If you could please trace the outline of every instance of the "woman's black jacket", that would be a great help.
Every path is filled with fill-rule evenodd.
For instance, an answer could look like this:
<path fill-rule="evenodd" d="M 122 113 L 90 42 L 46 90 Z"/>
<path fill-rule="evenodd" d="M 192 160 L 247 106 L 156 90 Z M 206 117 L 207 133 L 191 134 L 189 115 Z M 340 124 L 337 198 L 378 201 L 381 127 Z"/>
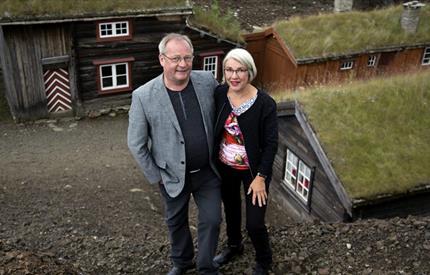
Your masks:
<path fill-rule="evenodd" d="M 252 177 L 256 176 L 258 172 L 267 176 L 266 181 L 268 184 L 271 178 L 273 162 L 277 151 L 278 139 L 278 126 L 276 108 L 276 103 L 271 97 L 261 90 L 258 90 L 258 95 L 255 102 L 249 109 L 238 117 L 238 123 L 243 135 L 245 148 L 248 158 Z M 220 144 L 222 138 L 225 122 L 232 109 L 227 97 L 228 86 L 224 84 L 217 87 L 215 91 L 216 117 L 214 133 L 215 147 L 214 155 L 218 160 Z"/>

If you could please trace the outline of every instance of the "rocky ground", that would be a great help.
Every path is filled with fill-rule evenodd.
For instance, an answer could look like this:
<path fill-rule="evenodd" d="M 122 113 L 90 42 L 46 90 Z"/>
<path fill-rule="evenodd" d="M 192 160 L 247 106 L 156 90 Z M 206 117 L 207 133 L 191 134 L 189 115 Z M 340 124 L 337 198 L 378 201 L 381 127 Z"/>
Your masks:
<path fill-rule="evenodd" d="M 157 188 L 146 184 L 144 178 L 136 166 L 126 147 L 127 115 L 112 113 L 95 119 L 48 121 L 30 124 L 0 123 L 0 253 L 0 274 L 163 274 L 169 269 L 167 233 L 163 218 L 163 208 Z M 268 222 L 274 253 L 273 274 L 430 274 L 430 218 L 411 217 L 404 219 L 358 221 L 352 224 L 307 223 L 299 224 L 290 221 L 281 210 L 271 202 L 268 213 Z M 251 274 L 254 257 L 250 242 L 246 239 L 246 250 L 243 257 L 222 269 L 224 274 Z M 191 210 L 193 235 L 195 235 L 195 206 Z M 224 230 L 220 242 L 225 241 Z"/>

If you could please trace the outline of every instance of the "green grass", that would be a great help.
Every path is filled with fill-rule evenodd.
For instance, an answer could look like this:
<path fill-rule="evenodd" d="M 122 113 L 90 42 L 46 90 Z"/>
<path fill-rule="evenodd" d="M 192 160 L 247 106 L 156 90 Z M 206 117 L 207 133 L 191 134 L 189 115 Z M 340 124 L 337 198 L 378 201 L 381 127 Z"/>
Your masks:
<path fill-rule="evenodd" d="M 227 9 L 226 13 L 222 13 L 217 0 L 215 0 L 212 4 L 208 11 L 198 6 L 193 7 L 194 15 L 190 18 L 193 25 L 194 25 L 203 27 L 225 38 L 238 42 L 243 42 L 243 38 L 241 36 L 241 30 L 240 23 L 231 10 Z"/>
<path fill-rule="evenodd" d="M 186 0 L 180 0 L 111 0 L 2 0 L 0 3 L 0 20 L 28 17 L 65 17 L 82 15 L 87 14 L 100 14 L 112 12 L 127 12 L 140 11 L 150 9 L 162 9 L 172 7 L 182 7 L 186 6 Z"/>
<path fill-rule="evenodd" d="M 355 82 L 349 85 L 327 88 L 317 88 L 299 93 L 274 97 L 279 101 L 295 98 L 301 103 L 327 155 L 350 196 L 355 199 L 364 198 L 368 199 L 379 195 L 401 193 L 425 183 L 430 184 L 430 71 L 412 75 L 401 76 L 384 79 L 377 79 L 367 82 Z"/>
<path fill-rule="evenodd" d="M 403 8 L 402 6 L 394 6 L 389 8 L 367 12 L 361 11 L 357 11 L 342 13 L 334 13 L 303 17 L 294 17 L 288 21 L 279 21 L 274 24 L 274 28 L 280 35 L 297 59 L 323 57 L 345 54 L 393 46 L 407 45 L 411 45 L 430 42 L 430 5 L 426 5 L 420 12 L 420 21 L 417 33 L 413 34 L 408 34 L 403 31 L 400 25 L 400 18 Z"/>

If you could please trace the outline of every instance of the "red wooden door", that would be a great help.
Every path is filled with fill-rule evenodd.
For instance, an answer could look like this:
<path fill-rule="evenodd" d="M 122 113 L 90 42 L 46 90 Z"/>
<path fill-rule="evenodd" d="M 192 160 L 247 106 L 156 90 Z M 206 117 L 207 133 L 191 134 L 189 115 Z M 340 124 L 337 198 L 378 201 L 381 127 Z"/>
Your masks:
<path fill-rule="evenodd" d="M 59 67 L 58 69 L 49 69 L 44 72 L 44 81 L 47 100 L 47 106 L 49 112 L 58 112 L 70 110 L 72 109 L 72 104 L 70 88 L 68 71 Z"/>

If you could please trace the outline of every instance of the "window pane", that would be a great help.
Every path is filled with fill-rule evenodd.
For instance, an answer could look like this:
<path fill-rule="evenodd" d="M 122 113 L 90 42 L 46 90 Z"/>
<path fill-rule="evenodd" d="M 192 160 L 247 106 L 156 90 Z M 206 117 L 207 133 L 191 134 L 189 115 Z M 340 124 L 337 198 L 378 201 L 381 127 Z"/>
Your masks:
<path fill-rule="evenodd" d="M 101 70 L 102 72 L 102 77 L 111 76 L 112 76 L 112 67 L 110 66 L 103 66 Z"/>
<path fill-rule="evenodd" d="M 126 74 L 126 64 L 119 64 L 121 65 L 116 65 L 116 74 L 118 75 L 122 75 Z"/>
<path fill-rule="evenodd" d="M 102 87 L 104 88 L 108 87 L 112 87 L 113 86 L 113 82 L 111 77 L 107 78 L 103 78 L 102 83 Z"/>
<path fill-rule="evenodd" d="M 117 79 L 117 84 L 118 86 L 122 85 L 126 85 L 127 83 L 127 77 L 125 76 L 118 76 Z"/>

